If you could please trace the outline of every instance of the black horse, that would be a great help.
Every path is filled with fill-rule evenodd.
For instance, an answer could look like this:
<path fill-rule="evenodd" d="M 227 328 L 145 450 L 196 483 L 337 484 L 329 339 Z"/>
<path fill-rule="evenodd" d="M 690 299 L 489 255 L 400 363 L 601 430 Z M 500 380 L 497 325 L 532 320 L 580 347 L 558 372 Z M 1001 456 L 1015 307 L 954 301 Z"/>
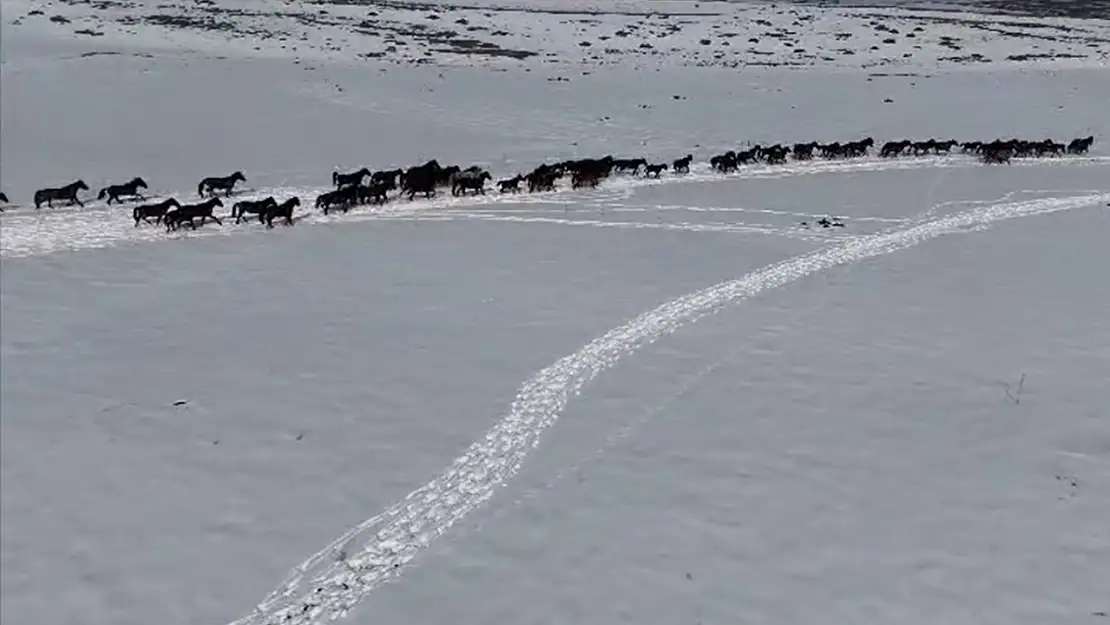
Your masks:
<path fill-rule="evenodd" d="M 668 170 L 668 165 L 664 163 L 660 164 L 650 164 L 645 166 L 645 177 L 649 177 L 658 178 L 662 172 Z"/>
<path fill-rule="evenodd" d="M 1070 141 L 1066 148 L 1067 153 L 1078 155 L 1086 154 L 1093 143 L 1094 138 L 1092 135 L 1084 138 L 1078 138 Z"/>
<path fill-rule="evenodd" d="M 591 169 L 575 171 L 572 175 L 572 188 L 575 189 L 582 187 L 597 188 L 601 178 L 600 172 Z"/>
<path fill-rule="evenodd" d="M 77 196 L 78 191 L 83 190 L 89 190 L 89 188 L 83 180 L 79 180 L 59 188 L 49 188 L 41 189 L 35 192 L 34 199 L 35 208 L 39 209 L 44 202 L 52 209 L 52 201 L 65 201 L 83 207 L 84 205 Z"/>
<path fill-rule="evenodd" d="M 355 172 L 345 174 L 337 172 L 333 172 L 332 179 L 334 185 L 338 188 L 357 185 L 361 184 L 364 177 L 371 176 L 370 170 L 365 167 Z"/>
<path fill-rule="evenodd" d="M 672 169 L 675 174 L 689 173 L 689 169 L 693 159 L 693 155 L 689 154 L 681 158 L 673 161 L 672 165 Z"/>
<path fill-rule="evenodd" d="M 291 226 L 295 223 L 292 218 L 294 208 L 300 205 L 299 197 L 294 196 L 279 204 L 275 204 L 266 208 L 263 212 L 259 213 L 259 220 L 265 222 L 268 228 L 273 228 L 273 222 L 275 218 L 281 217 L 285 225 Z"/>
<path fill-rule="evenodd" d="M 9 200 L 5 193 L 0 192 L 0 204 L 7 204 L 11 202 Z M 2 207 L 0 207 L 0 211 L 3 211 Z"/>
<path fill-rule="evenodd" d="M 209 177 L 202 180 L 198 185 L 198 195 L 203 198 L 207 190 L 213 195 L 220 190 L 225 190 L 225 197 L 229 197 L 236 182 L 240 181 L 245 182 L 245 177 L 241 171 L 237 171 L 230 175 L 223 177 Z"/>
<path fill-rule="evenodd" d="M 317 197 L 315 204 L 317 209 L 321 209 L 326 216 L 330 211 L 337 208 L 343 210 L 344 213 L 348 212 L 351 206 L 358 202 L 358 187 L 350 186 L 324 193 Z"/>
<path fill-rule="evenodd" d="M 135 222 L 135 226 L 138 227 L 141 221 L 147 221 L 149 224 L 149 218 L 153 217 L 156 223 L 160 223 L 171 207 L 177 208 L 181 206 L 175 198 L 170 198 L 158 203 L 136 206 L 133 210 L 133 215 Z"/>
<path fill-rule="evenodd" d="M 175 209 L 166 213 L 163 218 L 168 230 L 177 230 L 182 224 L 187 222 L 194 231 L 197 226 L 194 220 L 199 217 L 203 226 L 207 219 L 211 219 L 221 226 L 223 222 L 212 213 L 215 206 L 223 207 L 223 202 L 218 198 L 214 197 L 198 204 L 180 205 Z"/>
<path fill-rule="evenodd" d="M 520 183 L 524 180 L 524 176 L 518 174 L 515 177 L 498 181 L 498 186 L 501 193 L 516 193 L 520 192 Z"/>
<path fill-rule="evenodd" d="M 473 190 L 480 194 L 485 194 L 485 190 L 484 185 L 486 180 L 490 180 L 492 177 L 490 173 L 482 170 L 468 170 L 454 173 L 451 178 L 451 194 L 456 196 L 465 194 L 467 190 Z"/>
<path fill-rule="evenodd" d="M 100 200 L 107 198 L 107 204 L 111 204 L 114 200 L 117 202 L 122 202 L 121 197 L 126 196 L 141 199 L 146 199 L 138 192 L 138 188 L 147 189 L 149 185 L 140 177 L 136 177 L 124 184 L 116 185 L 110 185 L 100 190 L 97 199 Z"/>
<path fill-rule="evenodd" d="M 388 200 L 388 192 L 395 187 L 390 180 L 380 180 L 372 182 L 370 186 L 364 186 L 360 185 L 353 187 L 356 191 L 356 196 L 357 202 L 361 204 L 370 203 L 385 204 Z"/>
<path fill-rule="evenodd" d="M 263 213 L 271 207 L 277 205 L 276 200 L 271 196 L 261 200 L 246 200 L 234 203 L 232 208 L 231 217 L 235 217 L 235 223 L 238 225 L 247 214 L 257 214 L 261 223 Z"/>
<path fill-rule="evenodd" d="M 371 184 L 380 183 L 387 183 L 391 188 L 396 188 L 397 184 L 398 178 L 404 174 L 404 170 L 398 168 L 397 169 L 374 172 L 371 176 Z"/>

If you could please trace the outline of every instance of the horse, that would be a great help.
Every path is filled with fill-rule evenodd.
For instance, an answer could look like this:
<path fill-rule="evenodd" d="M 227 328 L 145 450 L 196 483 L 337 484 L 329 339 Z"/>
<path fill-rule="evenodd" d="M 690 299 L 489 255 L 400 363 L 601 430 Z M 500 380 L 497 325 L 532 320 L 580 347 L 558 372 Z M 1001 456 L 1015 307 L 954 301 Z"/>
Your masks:
<path fill-rule="evenodd" d="M 1078 138 L 1070 141 L 1066 148 L 1066 152 L 1069 154 L 1080 155 L 1086 154 L 1093 143 L 1094 138 L 1092 135 L 1084 138 Z"/>
<path fill-rule="evenodd" d="M 485 194 L 484 182 L 492 178 L 490 173 L 485 171 L 469 169 L 452 175 L 451 180 L 451 189 L 452 195 L 457 196 L 464 193 L 468 190 L 473 190 L 480 194 Z"/>
<path fill-rule="evenodd" d="M 135 227 L 139 227 L 140 221 L 147 221 L 149 224 L 149 217 L 155 217 L 155 223 L 161 222 L 166 214 L 170 207 L 179 207 L 181 206 L 175 198 L 170 198 L 158 203 L 136 206 L 133 210 L 133 215 L 135 222 Z"/>
<path fill-rule="evenodd" d="M 333 172 L 332 179 L 334 185 L 338 188 L 361 184 L 364 177 L 371 176 L 370 170 L 365 167 L 355 172 L 345 174 L 337 172 Z"/>
<path fill-rule="evenodd" d="M 277 205 L 276 200 L 271 196 L 261 200 L 246 200 L 234 203 L 232 208 L 231 217 L 235 217 L 235 223 L 239 224 L 244 217 L 248 214 L 255 214 L 259 215 L 259 220 L 262 221 L 262 214 L 269 208 Z"/>
<path fill-rule="evenodd" d="M 0 192 L 0 204 L 7 204 L 11 202 L 9 200 L 5 193 Z M 0 211 L 4 210 L 2 209 L 4 208 L 0 207 Z"/>
<path fill-rule="evenodd" d="M 82 207 L 85 206 L 77 196 L 77 192 L 81 190 L 89 190 L 89 188 L 83 180 L 78 180 L 74 182 L 59 188 L 47 188 L 36 191 L 33 198 L 36 210 L 40 208 L 42 203 L 47 203 L 48 207 L 52 208 L 52 201 L 67 201 Z"/>
<path fill-rule="evenodd" d="M 542 164 L 523 178 L 528 182 L 528 192 L 555 191 L 555 181 L 562 176 L 562 171 L 554 167 Z"/>
<path fill-rule="evenodd" d="M 908 148 L 909 148 L 912 142 L 909 140 L 903 140 L 899 141 L 893 141 L 885 143 L 880 150 L 880 157 L 887 158 L 891 158 L 899 156 Z"/>
<path fill-rule="evenodd" d="M 388 201 L 388 192 L 395 187 L 391 180 L 380 180 L 368 186 L 358 185 L 354 187 L 356 190 L 356 198 L 359 203 L 372 203 L 383 204 Z"/>
<path fill-rule="evenodd" d="M 984 164 L 1009 164 L 1014 154 L 1014 148 L 1008 147 L 998 147 L 984 148 L 981 153 L 981 159 Z"/>
<path fill-rule="evenodd" d="M 97 197 L 98 201 L 107 198 L 107 204 L 111 204 L 113 200 L 122 203 L 121 196 L 128 196 L 140 199 L 145 199 L 142 194 L 138 192 L 138 188 L 147 189 L 149 185 L 140 177 L 136 177 L 126 183 L 118 185 L 110 185 L 100 190 Z"/>
<path fill-rule="evenodd" d="M 413 200 L 417 193 L 423 193 L 426 198 L 430 198 L 436 194 L 437 179 L 437 175 L 434 171 L 419 169 L 415 171 L 410 171 L 406 173 L 401 194 L 408 194 L 410 201 Z"/>
<path fill-rule="evenodd" d="M 590 170 L 575 172 L 572 176 L 572 188 L 575 189 L 582 187 L 596 188 L 598 186 L 601 177 L 598 172 Z"/>
<path fill-rule="evenodd" d="M 767 164 L 781 164 L 786 162 L 789 149 L 784 146 L 776 145 L 761 151 Z"/>
<path fill-rule="evenodd" d="M 681 158 L 673 161 L 672 166 L 672 171 L 676 174 L 689 173 L 689 168 L 693 159 L 692 155 L 689 154 Z"/>
<path fill-rule="evenodd" d="M 259 213 L 259 218 L 260 222 L 265 221 L 267 228 L 273 228 L 273 222 L 275 218 L 279 217 L 283 218 L 284 224 L 291 227 L 295 223 L 292 218 L 294 207 L 300 206 L 300 202 L 299 197 L 294 196 L 279 204 L 274 204 L 265 208 L 264 211 Z"/>
<path fill-rule="evenodd" d="M 648 166 L 645 158 L 638 158 L 636 159 L 619 159 L 612 161 L 613 168 L 619 173 L 629 172 L 634 175 L 638 173 L 640 168 Z"/>
<path fill-rule="evenodd" d="M 520 182 L 523 181 L 524 177 L 518 174 L 516 177 L 511 178 L 498 181 L 498 185 L 500 193 L 505 193 L 509 192 L 514 193 L 520 192 Z"/>
<path fill-rule="evenodd" d="M 166 213 L 163 218 L 168 231 L 178 229 L 186 220 L 194 231 L 197 227 L 194 220 L 199 217 L 203 226 L 207 219 L 213 219 L 217 224 L 222 225 L 222 221 L 213 214 L 214 207 L 223 205 L 222 201 L 215 196 L 199 204 L 180 205 L 175 209 Z"/>
<path fill-rule="evenodd" d="M 348 212 L 351 206 L 357 202 L 358 198 L 358 187 L 345 187 L 336 190 L 324 193 L 317 197 L 315 204 L 316 208 L 321 209 L 326 216 L 333 207 L 340 208 L 344 213 Z"/>
<path fill-rule="evenodd" d="M 204 178 L 198 185 L 198 195 L 203 198 L 207 189 L 214 196 L 217 190 L 225 190 L 225 197 L 229 197 L 236 182 L 240 181 L 245 182 L 245 177 L 241 171 L 237 171 L 230 175 L 223 177 L 212 177 Z"/>
<path fill-rule="evenodd" d="M 378 171 L 373 173 L 371 176 L 371 185 L 378 183 L 387 183 L 391 188 L 396 188 L 398 177 L 404 175 L 404 170 L 400 169 L 394 169 L 392 170 Z"/>
<path fill-rule="evenodd" d="M 664 163 L 660 164 L 653 164 L 645 166 L 645 177 L 651 177 L 658 178 L 662 172 L 668 169 L 668 165 Z"/>
<path fill-rule="evenodd" d="M 812 160 L 814 157 L 814 151 L 818 146 L 818 142 L 812 142 L 808 143 L 795 143 L 792 147 L 793 156 L 795 160 Z"/>

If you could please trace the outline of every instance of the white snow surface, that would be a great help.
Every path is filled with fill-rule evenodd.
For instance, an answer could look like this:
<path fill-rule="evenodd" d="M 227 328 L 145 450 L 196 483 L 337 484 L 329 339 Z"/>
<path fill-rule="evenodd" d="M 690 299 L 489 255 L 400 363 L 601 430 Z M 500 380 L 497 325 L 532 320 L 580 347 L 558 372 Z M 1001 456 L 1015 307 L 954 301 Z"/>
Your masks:
<path fill-rule="evenodd" d="M 1026 30 L 1081 38 L 1086 59 L 1005 60 L 1043 51 L 1044 39 L 982 38 L 977 72 L 926 50 L 906 72 L 875 73 L 878 56 L 793 69 L 697 61 L 698 31 L 806 16 L 808 47 L 840 45 L 820 24 L 904 24 L 940 15 L 995 26 L 1018 18 L 938 12 L 673 2 L 445 2 L 361 4 L 68 2 L 5 0 L 0 15 L 0 187 L 13 201 L 0 216 L 0 585 L 3 623 L 118 625 L 372 623 L 800 623 L 1099 624 L 1110 608 L 1110 359 L 1110 151 L 1110 88 L 1103 20 L 1047 20 Z M 334 170 L 385 169 L 428 161 L 483 165 L 504 178 L 547 160 L 615 154 L 667 161 L 694 153 L 693 173 L 654 180 L 618 176 L 595 190 L 392 202 L 325 217 L 305 206 L 294 228 L 227 223 L 174 234 L 130 220 L 130 206 L 29 207 L 33 190 L 83 178 L 93 190 L 141 174 L 151 197 L 193 198 L 199 178 L 243 169 L 248 184 L 234 199 L 321 193 Z M 751 143 L 844 140 L 874 138 L 1097 137 L 1091 154 L 987 166 L 961 155 L 756 165 L 723 177 L 704 165 L 709 155 Z M 338 18 L 489 22 L 507 49 L 535 44 L 538 31 L 553 57 L 475 59 L 440 50 L 419 66 L 343 39 L 297 13 Z M 598 63 L 578 51 L 573 28 L 626 28 L 631 19 L 696 21 L 689 42 L 649 62 L 636 55 Z M 242 32 L 151 25 L 145 13 L 242 21 Z M 295 22 L 310 30 L 284 49 L 269 35 Z M 827 214 L 846 219 L 843 230 L 799 226 Z"/>

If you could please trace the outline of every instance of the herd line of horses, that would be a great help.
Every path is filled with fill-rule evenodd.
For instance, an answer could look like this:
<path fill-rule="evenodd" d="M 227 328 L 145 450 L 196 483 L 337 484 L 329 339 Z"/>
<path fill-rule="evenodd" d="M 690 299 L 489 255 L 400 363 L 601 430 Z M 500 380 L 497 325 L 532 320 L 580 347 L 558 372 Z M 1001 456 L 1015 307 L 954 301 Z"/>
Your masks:
<path fill-rule="evenodd" d="M 363 168 L 352 173 L 332 173 L 332 189 L 317 196 L 314 206 L 325 214 L 338 209 L 345 213 L 357 205 L 386 203 L 395 190 L 395 198 L 406 196 L 411 201 L 418 195 L 431 199 L 439 190 L 449 188 L 452 195 L 484 194 L 492 175 L 481 167 L 442 166 L 434 159 L 422 165 L 379 171 Z M 614 173 L 657 178 L 668 169 L 676 175 L 688 174 L 694 156 L 689 154 L 670 163 L 649 163 L 646 159 L 606 157 L 541 164 L 530 172 L 495 182 L 500 193 L 521 193 L 525 184 L 528 193 L 555 191 L 557 181 L 569 176 L 571 189 L 593 188 Z M 1013 159 L 1087 154 L 1094 140 L 1092 135 L 1063 144 L 1050 139 L 1031 141 L 1018 139 L 959 142 L 955 140 L 890 141 L 877 150 L 880 158 L 950 154 L 955 148 L 988 164 L 1007 164 Z M 185 204 L 172 197 L 135 206 L 131 213 L 137 228 L 141 223 L 163 224 L 169 232 L 188 224 L 193 230 L 211 220 L 220 225 L 224 222 L 214 214 L 215 208 L 225 206 L 219 195 L 229 199 L 236 184 L 247 180 L 240 170 L 227 176 L 204 178 L 196 188 L 202 202 Z M 853 159 L 867 156 L 876 143 L 870 137 L 850 142 L 780 144 L 727 151 L 709 158 L 711 169 L 723 174 L 738 171 L 741 166 L 757 164 L 771 165 L 816 159 Z M 232 204 L 230 217 L 238 223 L 253 216 L 272 229 L 275 219 L 287 225 L 294 225 L 293 213 L 302 202 L 296 195 L 280 202 L 272 196 L 263 199 L 238 201 Z M 77 193 L 90 190 L 82 179 L 64 186 L 37 190 L 32 198 L 36 209 L 54 206 L 55 201 L 84 206 Z M 148 189 L 146 181 L 138 176 L 126 183 L 106 186 L 96 196 L 110 205 L 128 200 L 147 202 L 140 189 Z M 8 198 L 0 192 L 0 204 L 8 203 Z"/>

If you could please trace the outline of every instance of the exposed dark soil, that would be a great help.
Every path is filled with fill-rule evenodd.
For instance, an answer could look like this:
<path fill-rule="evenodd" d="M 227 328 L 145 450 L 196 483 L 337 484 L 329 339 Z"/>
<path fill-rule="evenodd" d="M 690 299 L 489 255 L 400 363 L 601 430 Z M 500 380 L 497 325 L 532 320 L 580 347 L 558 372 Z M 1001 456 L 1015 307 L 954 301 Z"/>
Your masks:
<path fill-rule="evenodd" d="M 965 11 L 1031 17 L 1060 17 L 1084 19 L 1110 19 L 1110 0 L 793 0 L 794 4 L 813 6 L 870 8 L 901 8 L 922 10 Z"/>

